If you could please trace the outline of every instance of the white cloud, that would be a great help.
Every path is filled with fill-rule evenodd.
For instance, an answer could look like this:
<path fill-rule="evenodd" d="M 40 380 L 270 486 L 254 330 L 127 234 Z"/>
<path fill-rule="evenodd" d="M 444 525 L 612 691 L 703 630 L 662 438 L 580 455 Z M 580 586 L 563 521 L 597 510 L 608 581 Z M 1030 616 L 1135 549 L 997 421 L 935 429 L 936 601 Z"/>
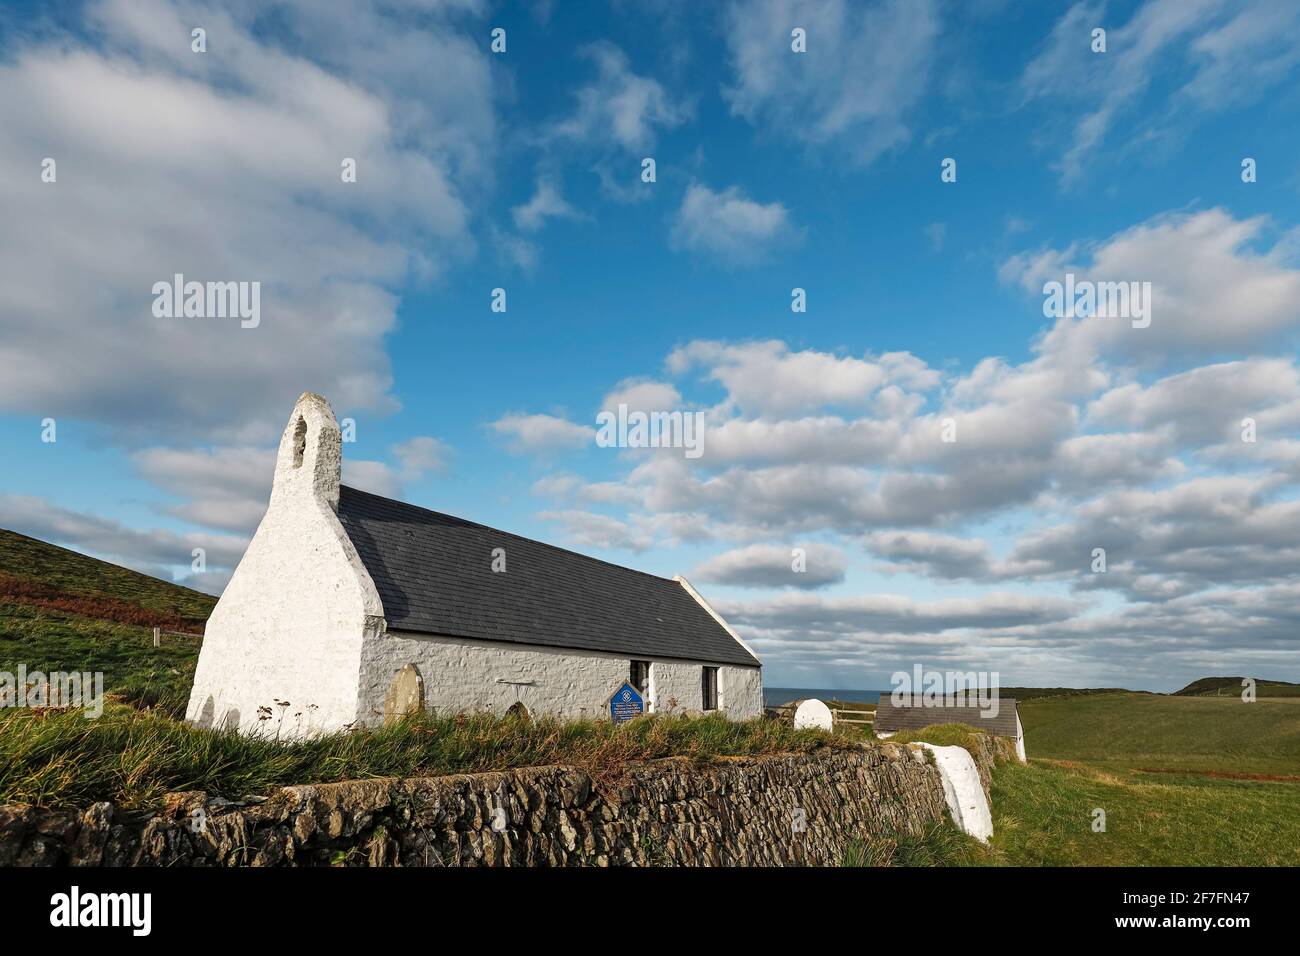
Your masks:
<path fill-rule="evenodd" d="M 843 582 L 848 562 L 845 554 L 836 547 L 811 542 L 805 545 L 782 546 L 778 545 L 754 545 L 729 551 L 713 556 L 696 567 L 688 576 L 692 580 L 746 587 L 787 587 L 801 589 L 815 589 Z M 803 548 L 803 569 L 797 570 L 793 548 Z"/>
<path fill-rule="evenodd" d="M 826 405 L 864 406 L 879 397 L 879 390 L 889 383 L 911 388 L 928 388 L 938 383 L 939 375 L 909 353 L 889 353 L 877 359 L 835 355 L 810 349 L 792 352 L 786 343 L 776 340 L 737 344 L 697 340 L 674 350 L 667 360 L 669 370 L 679 375 L 702 365 L 708 378 L 725 386 L 730 402 L 744 412 L 780 415 L 813 410 Z"/>
<path fill-rule="evenodd" d="M 1203 366 L 1163 378 L 1147 386 L 1131 383 L 1109 390 L 1088 405 L 1088 419 L 1102 423 L 1116 423 L 1143 429 L 1165 428 L 1173 439 L 1181 444 L 1210 443 L 1240 436 L 1242 420 L 1300 400 L 1300 372 L 1289 359 L 1256 359 Z"/>
<path fill-rule="evenodd" d="M 652 543 L 651 537 L 627 523 L 606 515 L 586 511 L 567 510 L 563 511 L 543 511 L 537 516 L 543 520 L 555 522 L 561 525 L 567 537 L 580 546 L 606 550 L 626 550 L 637 552 L 647 549 Z"/>
<path fill-rule="evenodd" d="M 748 198 L 735 186 L 718 193 L 696 182 L 688 188 L 671 228 L 671 243 L 677 250 L 708 255 L 730 265 L 754 265 L 779 244 L 793 240 L 797 236 L 784 205 L 778 202 L 763 204 Z"/>
<path fill-rule="evenodd" d="M 168 529 L 136 530 L 117 521 L 67 509 L 35 496 L 0 495 L 0 526 L 42 540 L 74 548 L 158 577 L 171 578 L 170 568 L 192 565 L 194 548 L 203 548 L 209 572 L 216 576 L 206 581 L 195 581 L 196 585 L 223 584 L 222 573 L 229 573 L 242 556 L 248 540 L 243 536 L 207 533 L 177 533 Z"/>
<path fill-rule="evenodd" d="M 516 228 L 524 232 L 536 232 L 543 228 L 548 219 L 582 219 L 582 214 L 564 199 L 555 183 L 544 179 L 538 181 L 534 194 L 527 203 L 514 207 L 511 212 Z"/>
<path fill-rule="evenodd" d="M 691 113 L 688 105 L 675 101 L 657 80 L 634 72 L 625 53 L 610 43 L 601 41 L 579 51 L 596 65 L 597 77 L 593 82 L 579 89 L 576 95 L 577 105 L 572 115 L 554 124 L 550 131 L 552 137 L 588 143 L 612 141 L 623 150 L 630 153 L 641 152 L 653 146 L 659 130 L 672 128 L 684 122 Z"/>
<path fill-rule="evenodd" d="M 796 4 L 793 0 L 752 0 L 728 5 L 725 35 L 735 80 L 723 93 L 735 114 L 813 146 L 833 145 L 856 161 L 866 165 L 888 149 L 909 140 L 913 123 L 910 115 L 925 92 L 940 24 L 936 6 L 929 0 L 885 0 L 873 3 L 824 0 Z M 791 30 L 797 26 L 806 30 L 808 52 L 800 54 L 791 51 Z"/>
<path fill-rule="evenodd" d="M 1052 104 L 1056 125 L 1072 124 L 1072 128 L 1047 138 L 1061 158 L 1057 166 L 1065 183 L 1076 183 L 1097 158 L 1120 117 L 1140 111 L 1149 135 L 1172 136 L 1168 127 L 1175 113 L 1185 118 L 1257 99 L 1285 79 L 1300 56 L 1300 9 L 1266 0 L 1147 0 L 1123 23 L 1117 23 L 1101 3 L 1076 3 L 1060 18 L 1039 54 L 1026 66 L 1020 83 L 1026 101 L 1043 100 Z M 1107 28 L 1107 49 L 1103 55 L 1091 52 L 1091 30 L 1099 25 Z M 1167 94 L 1153 82 L 1161 73 L 1189 77 Z M 1068 140 L 1068 148 L 1060 149 L 1062 138 Z"/>
<path fill-rule="evenodd" d="M 162 512 L 197 525 L 250 535 L 264 515 L 270 495 L 276 453 L 272 447 L 168 448 L 156 447 L 135 451 L 131 458 L 141 477 L 184 502 L 160 507 Z M 344 445 L 343 480 L 346 484 L 389 497 L 401 497 L 404 485 L 445 470 L 450 449 L 436 438 L 416 436 L 391 447 L 390 453 L 397 461 L 396 468 L 382 461 L 358 459 L 346 453 L 350 446 Z"/>
<path fill-rule="evenodd" d="M 1066 620 L 1078 610 L 1077 603 L 1066 599 L 999 592 L 992 592 L 976 598 L 950 598 L 922 603 L 900 595 L 825 596 L 802 593 L 792 593 L 750 602 L 720 601 L 717 609 L 730 621 L 780 633 L 805 642 L 816 642 L 828 635 L 868 632 L 879 634 L 932 634 L 966 628 L 1008 628 Z"/>
<path fill-rule="evenodd" d="M 217 449 L 144 448 L 133 455 L 133 461 L 142 477 L 170 494 L 187 499 L 183 504 L 165 506 L 165 512 L 198 525 L 249 534 L 257 525 L 265 511 L 269 497 L 275 461 L 274 448 L 228 447 Z"/>
<path fill-rule="evenodd" d="M 676 388 L 669 383 L 640 379 L 632 379 L 618 383 L 612 391 L 606 395 L 601 404 L 601 410 L 617 411 L 619 404 L 626 405 L 630 411 L 652 412 L 677 410 L 682 408 L 682 397 Z"/>
<path fill-rule="evenodd" d="M 416 436 L 394 445 L 391 452 L 399 463 L 401 476 L 407 481 L 415 481 L 430 473 L 443 473 L 446 469 L 450 451 L 447 445 L 439 440 L 430 436 Z"/>
<path fill-rule="evenodd" d="M 1267 221 L 1260 217 L 1238 220 L 1224 209 L 1156 216 L 1085 250 L 1076 246 L 1013 257 L 1002 266 L 1002 279 L 1017 282 L 1041 304 L 1044 282 L 1064 282 L 1067 272 L 1084 281 L 1151 282 L 1150 326 L 1135 329 L 1129 319 L 1100 316 L 1058 319 L 1039 345 L 1040 352 L 1088 361 L 1095 356 L 1127 358 L 1152 363 L 1178 357 L 1218 355 L 1226 351 L 1242 352 L 1275 344 L 1283 334 L 1300 327 L 1300 271 L 1286 265 L 1278 250 L 1260 253 L 1251 248 L 1264 234 Z"/>
<path fill-rule="evenodd" d="M 0 178 L 0 200 L 9 227 L 0 234 L 0 310 L 6 315 L 6 335 L 0 345 L 0 409 L 89 420 L 137 442 L 213 440 L 238 444 L 264 440 L 278 434 L 280 412 L 308 385 L 348 408 L 382 410 L 395 408 L 383 338 L 393 327 L 397 300 L 391 290 L 411 277 L 434 276 L 474 250 L 460 178 L 476 179 L 490 145 L 493 109 L 484 53 L 435 16 L 415 26 L 375 5 L 354 5 L 343 40 L 286 7 L 288 34 L 252 30 L 252 12 L 150 1 L 92 3 L 87 14 L 98 26 L 96 51 L 65 35 L 14 48 L 1 67 L 0 166 L 23 170 L 44 155 L 59 162 L 56 184 L 20 174 Z M 261 281 L 261 325 L 248 330 L 229 320 L 153 317 L 151 287 L 177 273 L 191 279 Z M 189 25 L 199 15 L 221 53 L 201 56 L 188 52 Z M 340 182 L 342 158 L 358 160 L 358 182 Z M 426 40 L 417 75 L 413 53 Z"/>
<path fill-rule="evenodd" d="M 583 446 L 591 443 L 596 435 L 593 427 L 579 425 L 562 418 L 545 414 L 510 413 L 490 424 L 492 430 L 509 438 L 509 448 L 516 453 L 542 453 Z"/>
<path fill-rule="evenodd" d="M 880 531 L 866 536 L 865 543 L 870 551 L 888 560 L 895 569 L 920 569 L 930 576 L 954 579 L 965 578 L 982 578 L 988 574 L 994 562 L 987 545 L 982 541 L 923 531 Z"/>

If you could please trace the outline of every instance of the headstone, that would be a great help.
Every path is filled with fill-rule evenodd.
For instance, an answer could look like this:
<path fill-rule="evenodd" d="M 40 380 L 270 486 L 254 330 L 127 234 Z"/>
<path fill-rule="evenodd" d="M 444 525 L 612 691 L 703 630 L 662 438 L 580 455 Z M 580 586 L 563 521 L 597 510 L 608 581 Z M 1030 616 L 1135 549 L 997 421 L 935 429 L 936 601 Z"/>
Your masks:
<path fill-rule="evenodd" d="M 396 673 L 384 702 L 384 721 L 388 723 L 421 710 L 423 703 L 423 680 L 418 670 L 413 664 L 407 664 Z"/>
<path fill-rule="evenodd" d="M 799 703 L 794 715 L 794 729 L 815 728 L 829 731 L 833 729 L 833 716 L 829 707 L 819 699 L 805 699 Z"/>

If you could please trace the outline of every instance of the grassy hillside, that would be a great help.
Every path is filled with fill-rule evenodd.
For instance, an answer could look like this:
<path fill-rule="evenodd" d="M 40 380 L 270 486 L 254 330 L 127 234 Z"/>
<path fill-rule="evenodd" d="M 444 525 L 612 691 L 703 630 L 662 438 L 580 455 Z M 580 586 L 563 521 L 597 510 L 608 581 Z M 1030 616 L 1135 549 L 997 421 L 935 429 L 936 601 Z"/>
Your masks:
<path fill-rule="evenodd" d="M 1105 770 L 1092 764 L 1032 759 L 1028 766 L 1006 763 L 995 771 L 992 790 L 994 816 L 993 859 L 1000 864 L 1028 866 L 1223 866 L 1300 865 L 1300 783 L 1220 779 L 1198 775 L 1176 776 Z M 1093 832 L 1096 809 L 1105 811 L 1105 832 Z"/>
<path fill-rule="evenodd" d="M 1004 764 L 994 775 L 993 797 L 995 824 L 992 860 L 1018 865 L 1300 865 L 1300 699 L 1273 699 L 1244 704 L 1238 698 L 1184 697 L 1125 693 L 1028 701 L 1020 707 L 1030 765 Z M 1093 831 L 1095 810 L 1105 810 L 1105 832 Z"/>
<path fill-rule="evenodd" d="M 1178 771 L 1300 776 L 1300 698 L 1261 699 L 1248 705 L 1236 697 L 1181 697 L 1126 693 L 1029 701 L 1020 708 L 1030 757 L 1085 762 L 1108 768 L 1163 772 Z"/>
<path fill-rule="evenodd" d="M 5 530 L 0 530 L 0 671 L 16 673 L 20 663 L 30 670 L 103 671 L 106 691 L 139 705 L 159 705 L 174 714 L 184 706 L 197 658 L 199 641 L 167 637 L 160 648 L 152 647 L 152 627 L 189 632 L 200 632 L 216 598 Z"/>
<path fill-rule="evenodd" d="M 164 618 L 200 629 L 217 601 L 212 596 L 10 531 L 0 529 L 0 574 L 9 579 L 37 583 L 60 593 L 92 602 L 97 599 L 105 602 L 105 608 L 124 603 L 150 613 L 151 619 Z M 91 616 L 102 616 L 91 602 L 86 607 Z M 174 627 L 178 630 L 187 630 L 192 627 Z M 7 593 L 0 590 L 0 600 Z"/>
<path fill-rule="evenodd" d="M 1211 677 L 1200 679 L 1175 692 L 1174 696 L 1205 696 L 1240 697 L 1243 691 L 1242 677 Z M 1256 697 L 1300 697 L 1300 684 L 1278 681 L 1256 679 Z"/>
<path fill-rule="evenodd" d="M 1102 694 L 1121 693 L 1134 693 L 1122 688 L 1081 688 L 1059 687 L 1000 687 L 999 696 L 1019 701 L 1023 701 L 1054 697 L 1067 697 Z"/>

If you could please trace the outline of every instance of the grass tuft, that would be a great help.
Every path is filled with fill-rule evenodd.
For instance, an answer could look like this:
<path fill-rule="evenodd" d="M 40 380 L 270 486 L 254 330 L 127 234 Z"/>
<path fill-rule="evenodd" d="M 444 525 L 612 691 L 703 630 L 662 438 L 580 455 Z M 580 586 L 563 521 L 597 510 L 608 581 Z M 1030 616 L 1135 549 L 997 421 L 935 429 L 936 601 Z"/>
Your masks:
<path fill-rule="evenodd" d="M 974 756 L 977 752 L 979 739 L 986 732 L 965 724 L 955 723 L 933 725 L 917 730 L 904 730 L 893 734 L 888 738 L 889 742 L 903 744 L 917 742 L 924 742 L 939 746 L 959 746 L 970 751 Z"/>
<path fill-rule="evenodd" d="M 849 840 L 840 864 L 845 867 L 930 867 L 986 865 L 992 861 L 988 849 L 972 837 L 961 832 L 950 820 L 945 819 L 928 824 L 919 834 L 892 834 L 888 836 Z"/>

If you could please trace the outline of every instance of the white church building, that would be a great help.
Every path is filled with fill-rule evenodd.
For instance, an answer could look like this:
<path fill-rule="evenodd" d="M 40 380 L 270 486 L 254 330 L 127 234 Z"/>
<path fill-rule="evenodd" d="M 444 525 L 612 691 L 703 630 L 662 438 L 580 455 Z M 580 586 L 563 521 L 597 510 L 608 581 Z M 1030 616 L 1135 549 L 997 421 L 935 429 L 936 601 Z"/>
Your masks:
<path fill-rule="evenodd" d="M 609 699 L 626 681 L 642 693 L 647 711 L 685 713 L 718 711 L 735 720 L 762 715 L 761 660 L 684 578 L 653 575 L 341 485 L 341 432 L 327 400 L 309 392 L 298 400 L 281 439 L 268 509 L 207 625 L 186 717 L 196 724 L 288 737 L 375 724 L 417 708 L 444 713 L 522 710 L 533 716 L 610 717 Z"/>

